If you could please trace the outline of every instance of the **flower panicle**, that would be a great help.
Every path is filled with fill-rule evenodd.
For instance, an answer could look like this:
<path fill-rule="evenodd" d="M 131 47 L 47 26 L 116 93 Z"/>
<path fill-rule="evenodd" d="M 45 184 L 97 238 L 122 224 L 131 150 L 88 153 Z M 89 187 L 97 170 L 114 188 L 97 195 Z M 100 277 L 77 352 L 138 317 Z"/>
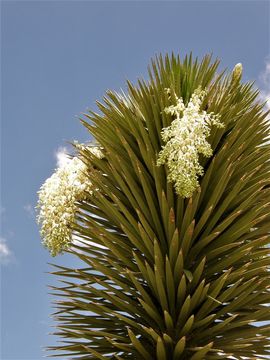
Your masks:
<path fill-rule="evenodd" d="M 52 176 L 45 181 L 38 192 L 38 199 L 37 208 L 39 212 L 37 216 L 37 223 L 41 225 L 40 233 L 43 240 L 43 244 L 50 252 L 53 257 L 68 249 L 72 242 L 72 226 L 75 220 L 75 215 L 77 208 L 77 202 L 85 200 L 93 194 L 94 189 L 88 175 L 89 170 L 82 160 L 78 157 L 74 156 L 62 166 L 56 169 Z M 98 147 L 90 147 L 90 151 L 100 158 L 104 157 L 101 151 Z M 97 171 L 93 169 L 91 171 Z"/>
<path fill-rule="evenodd" d="M 185 198 L 191 197 L 194 191 L 199 187 L 198 176 L 202 176 L 204 172 L 203 168 L 199 163 L 199 153 L 209 158 L 213 152 L 211 146 L 206 139 L 210 136 L 211 126 L 215 126 L 220 128 L 224 126 L 220 120 L 220 115 L 211 112 L 209 113 L 201 109 L 201 104 L 207 92 L 198 88 L 191 97 L 186 107 L 182 98 L 178 98 L 176 105 L 171 105 L 163 110 L 164 112 L 175 117 L 170 126 L 162 130 L 161 135 L 162 139 L 165 143 L 158 156 L 157 163 L 158 167 L 167 163 L 168 169 L 168 181 L 174 183 L 177 194 Z"/>

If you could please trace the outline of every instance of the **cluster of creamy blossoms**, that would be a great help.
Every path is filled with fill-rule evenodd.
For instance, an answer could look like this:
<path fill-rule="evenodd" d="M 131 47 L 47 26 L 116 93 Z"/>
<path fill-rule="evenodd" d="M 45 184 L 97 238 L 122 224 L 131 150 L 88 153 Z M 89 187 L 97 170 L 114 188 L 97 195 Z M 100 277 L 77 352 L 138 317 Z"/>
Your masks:
<path fill-rule="evenodd" d="M 76 208 L 76 202 L 81 201 L 86 199 L 88 195 L 92 195 L 94 190 L 87 174 L 89 170 L 83 162 L 78 157 L 74 157 L 57 169 L 50 178 L 47 179 L 38 192 L 39 198 L 37 206 L 39 213 L 37 217 L 37 222 L 42 226 L 40 231 L 44 246 L 49 250 L 53 257 L 62 252 L 70 246 L 72 241 L 72 225 L 75 219 Z M 87 147 L 93 154 L 99 158 L 103 157 L 102 151 L 97 147 Z M 93 169 L 92 171 L 97 171 Z"/>
<path fill-rule="evenodd" d="M 169 127 L 163 129 L 161 135 L 165 144 L 159 154 L 157 162 L 157 165 L 167 164 L 168 168 L 168 181 L 173 182 L 177 193 L 182 197 L 187 198 L 191 197 L 193 193 L 199 186 L 198 177 L 203 175 L 203 168 L 199 162 L 199 153 L 209 158 L 212 154 L 211 146 L 206 139 L 210 134 L 211 126 L 224 127 L 220 120 L 220 116 L 213 113 L 208 113 L 200 109 L 206 91 L 197 88 L 191 97 L 189 102 L 186 107 L 182 98 L 177 98 L 177 105 L 172 105 L 164 109 L 165 113 L 169 114 L 176 117 Z"/>

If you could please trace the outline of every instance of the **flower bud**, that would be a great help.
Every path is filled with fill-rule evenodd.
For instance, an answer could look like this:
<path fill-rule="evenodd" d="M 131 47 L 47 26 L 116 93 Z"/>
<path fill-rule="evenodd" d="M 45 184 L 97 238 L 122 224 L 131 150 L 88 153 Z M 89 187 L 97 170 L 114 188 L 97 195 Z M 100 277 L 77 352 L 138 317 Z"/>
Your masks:
<path fill-rule="evenodd" d="M 242 73 L 243 67 L 241 63 L 237 63 L 234 68 L 232 74 L 232 79 L 233 83 L 239 82 L 242 76 Z"/>

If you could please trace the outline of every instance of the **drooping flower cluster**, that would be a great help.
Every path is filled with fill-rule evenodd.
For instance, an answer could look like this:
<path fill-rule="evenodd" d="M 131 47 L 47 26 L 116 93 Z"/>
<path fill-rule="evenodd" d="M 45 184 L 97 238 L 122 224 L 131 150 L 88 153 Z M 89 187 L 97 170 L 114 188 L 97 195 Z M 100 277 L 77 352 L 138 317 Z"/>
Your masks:
<path fill-rule="evenodd" d="M 37 207 L 39 211 L 37 218 L 37 222 L 42 225 L 40 232 L 43 240 L 43 244 L 50 252 L 52 256 L 59 254 L 69 247 L 72 241 L 72 225 L 75 218 L 76 206 L 76 202 L 84 200 L 93 193 L 93 189 L 92 184 L 87 175 L 88 170 L 85 164 L 77 156 L 67 161 L 53 173 L 51 177 L 47 179 L 41 187 L 38 193 L 39 197 Z M 103 155 L 100 149 L 96 147 L 89 147 L 90 151 L 97 157 L 102 158 Z"/>
<path fill-rule="evenodd" d="M 200 108 L 206 92 L 198 88 L 191 97 L 189 102 L 186 107 L 182 98 L 177 98 L 177 105 L 172 105 L 164 109 L 165 113 L 176 116 L 169 127 L 163 129 L 161 135 L 165 144 L 160 152 L 158 156 L 157 165 L 167 164 L 168 168 L 168 181 L 173 182 L 177 193 L 182 197 L 187 198 L 191 197 L 193 193 L 199 186 L 198 177 L 204 174 L 203 168 L 199 162 L 199 153 L 209 158 L 212 154 L 211 146 L 206 139 L 210 136 L 211 126 L 224 127 L 220 120 L 220 116 L 213 113 L 208 113 Z"/>

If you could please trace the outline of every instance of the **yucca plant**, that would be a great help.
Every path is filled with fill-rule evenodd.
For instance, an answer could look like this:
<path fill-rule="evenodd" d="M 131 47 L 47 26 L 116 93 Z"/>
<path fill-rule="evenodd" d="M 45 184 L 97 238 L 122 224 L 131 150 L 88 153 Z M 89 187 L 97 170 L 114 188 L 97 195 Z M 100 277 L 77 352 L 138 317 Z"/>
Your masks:
<path fill-rule="evenodd" d="M 257 101 L 258 91 L 253 89 L 253 83 L 241 83 L 242 66 L 238 63 L 231 73 L 217 73 L 219 61 L 212 61 L 210 56 L 204 57 L 201 62 L 189 55 L 182 61 L 174 55 L 157 57 L 151 64 L 148 81 L 141 80 L 135 85 L 127 82 L 127 94 L 108 91 L 102 103 L 98 102 L 100 112 L 89 112 L 81 121 L 97 142 L 95 148 L 90 144 L 75 144 L 76 156 L 71 159 L 66 167 L 60 169 L 42 186 L 39 196 L 41 230 L 45 245 L 53 255 L 65 251 L 81 259 L 82 267 L 77 269 L 56 265 L 53 274 L 61 278 L 62 285 L 52 288 L 59 298 L 55 315 L 58 330 L 54 333 L 62 339 L 61 345 L 48 348 L 61 356 L 82 359 L 143 359 L 147 360 L 218 359 L 267 359 L 269 340 L 269 276 L 270 186 L 270 169 L 269 120 L 262 104 Z"/>

